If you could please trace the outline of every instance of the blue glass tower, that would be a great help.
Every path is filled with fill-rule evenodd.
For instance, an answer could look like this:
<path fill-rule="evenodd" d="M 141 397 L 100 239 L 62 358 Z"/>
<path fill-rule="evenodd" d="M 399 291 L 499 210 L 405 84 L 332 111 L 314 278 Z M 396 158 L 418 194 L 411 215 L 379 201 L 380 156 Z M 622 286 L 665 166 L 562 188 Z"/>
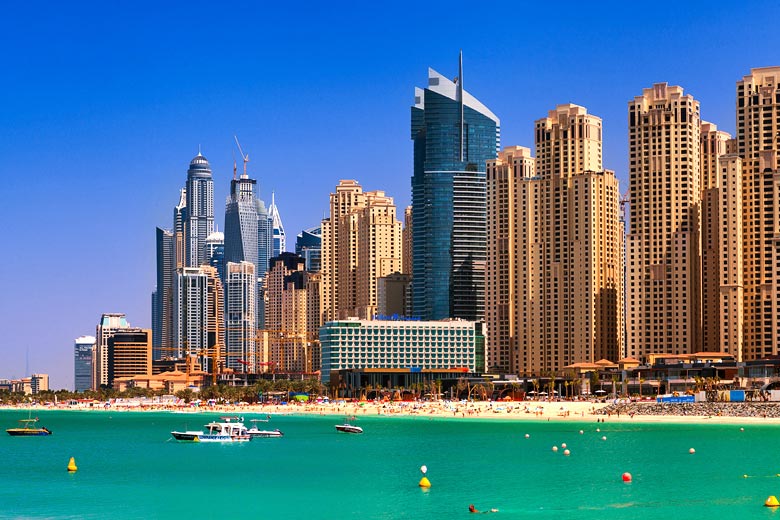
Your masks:
<path fill-rule="evenodd" d="M 435 320 L 449 317 L 476 320 L 484 319 L 484 270 L 486 251 L 486 161 L 496 157 L 500 144 L 500 121 L 490 110 L 463 89 L 462 58 L 458 78 L 453 82 L 429 68 L 428 88 L 415 88 L 415 104 L 411 109 L 411 137 L 414 142 L 414 173 L 412 178 L 413 266 L 412 296 L 413 314 L 425 320 Z"/>

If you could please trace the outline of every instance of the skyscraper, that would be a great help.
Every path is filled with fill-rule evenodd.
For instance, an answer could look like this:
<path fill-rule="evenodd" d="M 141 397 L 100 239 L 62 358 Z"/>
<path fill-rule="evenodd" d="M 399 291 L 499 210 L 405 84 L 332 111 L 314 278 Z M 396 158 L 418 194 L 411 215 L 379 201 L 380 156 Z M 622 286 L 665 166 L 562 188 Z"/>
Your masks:
<path fill-rule="evenodd" d="M 74 352 L 74 388 L 76 392 L 82 392 L 92 388 L 92 378 L 96 339 L 92 336 L 82 336 L 75 339 Z"/>
<path fill-rule="evenodd" d="M 323 314 L 323 322 L 353 316 L 369 319 L 376 313 L 378 278 L 400 271 L 402 255 L 401 224 L 396 217 L 396 208 L 392 198 L 385 195 L 383 191 L 363 192 L 361 187 L 356 181 L 342 180 L 330 197 L 331 216 L 322 221 L 322 262 L 323 288 L 321 310 Z"/>
<path fill-rule="evenodd" d="M 106 313 L 101 315 L 100 320 L 96 328 L 96 350 L 92 384 L 92 388 L 96 390 L 102 386 L 109 386 L 109 345 L 108 341 L 117 331 L 129 328 L 130 326 L 124 313 Z"/>
<path fill-rule="evenodd" d="M 114 387 L 114 379 L 145 375 L 152 375 L 152 359 L 151 330 L 138 328 L 127 328 L 116 332 L 109 338 L 108 385 Z"/>
<path fill-rule="evenodd" d="M 321 267 L 321 250 L 322 244 L 321 227 L 305 229 L 296 236 L 295 253 L 304 258 L 306 263 L 306 270 L 313 272 L 320 271 Z"/>
<path fill-rule="evenodd" d="M 702 225 L 702 345 L 699 350 L 710 352 L 723 352 L 733 355 L 737 361 L 742 361 L 743 317 L 743 245 L 742 178 L 741 159 L 730 152 L 736 143 L 727 132 L 720 131 L 713 123 L 701 122 Z"/>
<path fill-rule="evenodd" d="M 618 181 L 613 172 L 602 169 L 601 119 L 588 113 L 583 107 L 566 103 L 550 111 L 547 117 L 536 121 L 535 138 L 538 157 L 534 160 L 526 147 L 510 147 L 501 152 L 496 160 L 488 162 L 488 248 L 486 304 L 486 335 L 490 339 L 486 359 L 488 369 L 529 375 L 561 370 L 565 366 L 580 362 L 593 363 L 603 358 L 616 361 L 622 357 L 623 325 L 623 227 L 620 221 Z"/>
<path fill-rule="evenodd" d="M 736 150 L 742 161 L 744 284 L 744 338 L 743 354 L 745 361 L 780 354 L 780 266 L 780 242 L 777 238 L 778 220 L 780 216 L 780 130 L 780 67 L 753 68 L 736 86 L 737 125 Z"/>
<path fill-rule="evenodd" d="M 174 288 L 174 317 L 173 344 L 179 358 L 195 356 L 201 369 L 212 372 L 215 364 L 221 356 L 221 349 L 224 344 L 224 322 L 222 286 L 216 268 L 206 265 L 196 268 L 182 268 L 177 272 Z"/>
<path fill-rule="evenodd" d="M 205 240 L 214 230 L 213 183 L 211 168 L 206 158 L 199 153 L 192 159 L 188 171 L 186 187 L 186 214 L 185 227 L 186 267 L 197 267 L 204 263 Z"/>
<path fill-rule="evenodd" d="M 273 232 L 273 257 L 278 257 L 281 253 L 286 251 L 286 237 L 280 214 L 277 206 L 275 202 L 275 195 L 272 191 L 272 201 L 268 211 L 269 216 L 272 220 Z"/>
<path fill-rule="evenodd" d="M 484 315 L 484 273 L 486 230 L 486 195 L 485 162 L 496 157 L 500 142 L 500 121 L 489 109 L 463 89 L 462 64 L 456 83 L 429 68 L 427 89 L 415 88 L 415 103 L 411 110 L 411 137 L 414 141 L 414 174 L 412 178 L 413 236 L 413 313 L 426 321 L 452 317 L 480 321 Z"/>
<path fill-rule="evenodd" d="M 629 103 L 630 232 L 627 237 L 627 355 L 644 361 L 650 353 L 686 354 L 697 352 L 701 344 L 700 200 L 701 194 L 700 104 L 690 95 L 685 95 L 681 87 L 659 82 Z"/>
<path fill-rule="evenodd" d="M 225 274 L 225 244 L 224 233 L 217 231 L 213 231 L 207 238 L 204 247 L 204 264 L 209 265 L 217 269 L 218 276 L 222 280 L 224 280 Z"/>
<path fill-rule="evenodd" d="M 172 291 L 175 269 L 175 250 L 174 233 L 157 227 L 156 232 L 156 270 L 157 284 L 154 294 L 152 323 L 153 331 L 152 337 L 153 345 L 153 359 L 158 360 L 162 358 L 161 347 L 170 348 L 172 331 L 172 308 L 173 300 Z"/>
<path fill-rule="evenodd" d="M 254 373 L 257 367 L 256 350 L 256 312 L 257 278 L 255 274 L 255 265 L 247 261 L 237 262 L 228 262 L 225 280 L 225 317 L 226 321 L 225 336 L 225 367 L 241 373 L 247 372 Z"/>

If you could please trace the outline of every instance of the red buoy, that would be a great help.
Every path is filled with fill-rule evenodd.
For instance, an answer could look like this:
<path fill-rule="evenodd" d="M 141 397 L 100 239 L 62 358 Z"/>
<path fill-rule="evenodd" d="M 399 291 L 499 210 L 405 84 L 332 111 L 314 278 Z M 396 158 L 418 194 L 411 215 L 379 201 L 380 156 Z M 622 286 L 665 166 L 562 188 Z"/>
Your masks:
<path fill-rule="evenodd" d="M 622 474 L 622 478 L 623 482 L 631 482 L 632 480 L 632 476 L 630 473 L 626 472 Z"/>

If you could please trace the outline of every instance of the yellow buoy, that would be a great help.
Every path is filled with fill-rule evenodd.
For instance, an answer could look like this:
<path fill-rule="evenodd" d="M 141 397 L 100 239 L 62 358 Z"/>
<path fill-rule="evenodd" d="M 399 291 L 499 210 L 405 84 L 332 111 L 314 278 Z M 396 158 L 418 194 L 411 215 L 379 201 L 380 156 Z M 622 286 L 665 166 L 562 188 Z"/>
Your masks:
<path fill-rule="evenodd" d="M 767 507 L 776 507 L 780 506 L 780 501 L 778 501 L 777 497 L 773 495 L 767 498 L 764 504 Z"/>
<path fill-rule="evenodd" d="M 424 476 L 423 476 L 419 482 L 419 487 L 426 488 L 430 488 L 431 486 L 431 484 L 428 478 Z"/>
<path fill-rule="evenodd" d="M 68 472 L 74 472 L 78 469 L 75 462 L 75 458 L 71 457 L 67 467 Z"/>

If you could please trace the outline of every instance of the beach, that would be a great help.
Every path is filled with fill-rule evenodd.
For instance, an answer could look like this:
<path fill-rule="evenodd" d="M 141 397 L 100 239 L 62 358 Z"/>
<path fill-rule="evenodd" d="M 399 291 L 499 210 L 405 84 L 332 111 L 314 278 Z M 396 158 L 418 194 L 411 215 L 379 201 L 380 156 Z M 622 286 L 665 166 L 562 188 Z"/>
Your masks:
<path fill-rule="evenodd" d="M 216 413 L 227 415 L 251 415 L 256 414 L 279 415 L 330 415 L 354 417 L 426 417 L 432 419 L 539 421 L 551 422 L 568 421 L 626 423 L 715 423 L 732 424 L 743 423 L 780 424 L 780 403 L 753 402 L 735 403 L 657 403 L 653 401 L 630 401 L 625 399 L 603 401 L 532 400 L 522 401 L 359 401 L 337 400 L 329 402 L 274 404 L 200 405 L 182 404 L 140 404 L 134 401 L 116 401 L 107 406 L 102 402 L 88 405 L 4 405 L 0 409 L 43 410 L 63 410 L 128 412 L 167 411 L 183 414 Z"/>

